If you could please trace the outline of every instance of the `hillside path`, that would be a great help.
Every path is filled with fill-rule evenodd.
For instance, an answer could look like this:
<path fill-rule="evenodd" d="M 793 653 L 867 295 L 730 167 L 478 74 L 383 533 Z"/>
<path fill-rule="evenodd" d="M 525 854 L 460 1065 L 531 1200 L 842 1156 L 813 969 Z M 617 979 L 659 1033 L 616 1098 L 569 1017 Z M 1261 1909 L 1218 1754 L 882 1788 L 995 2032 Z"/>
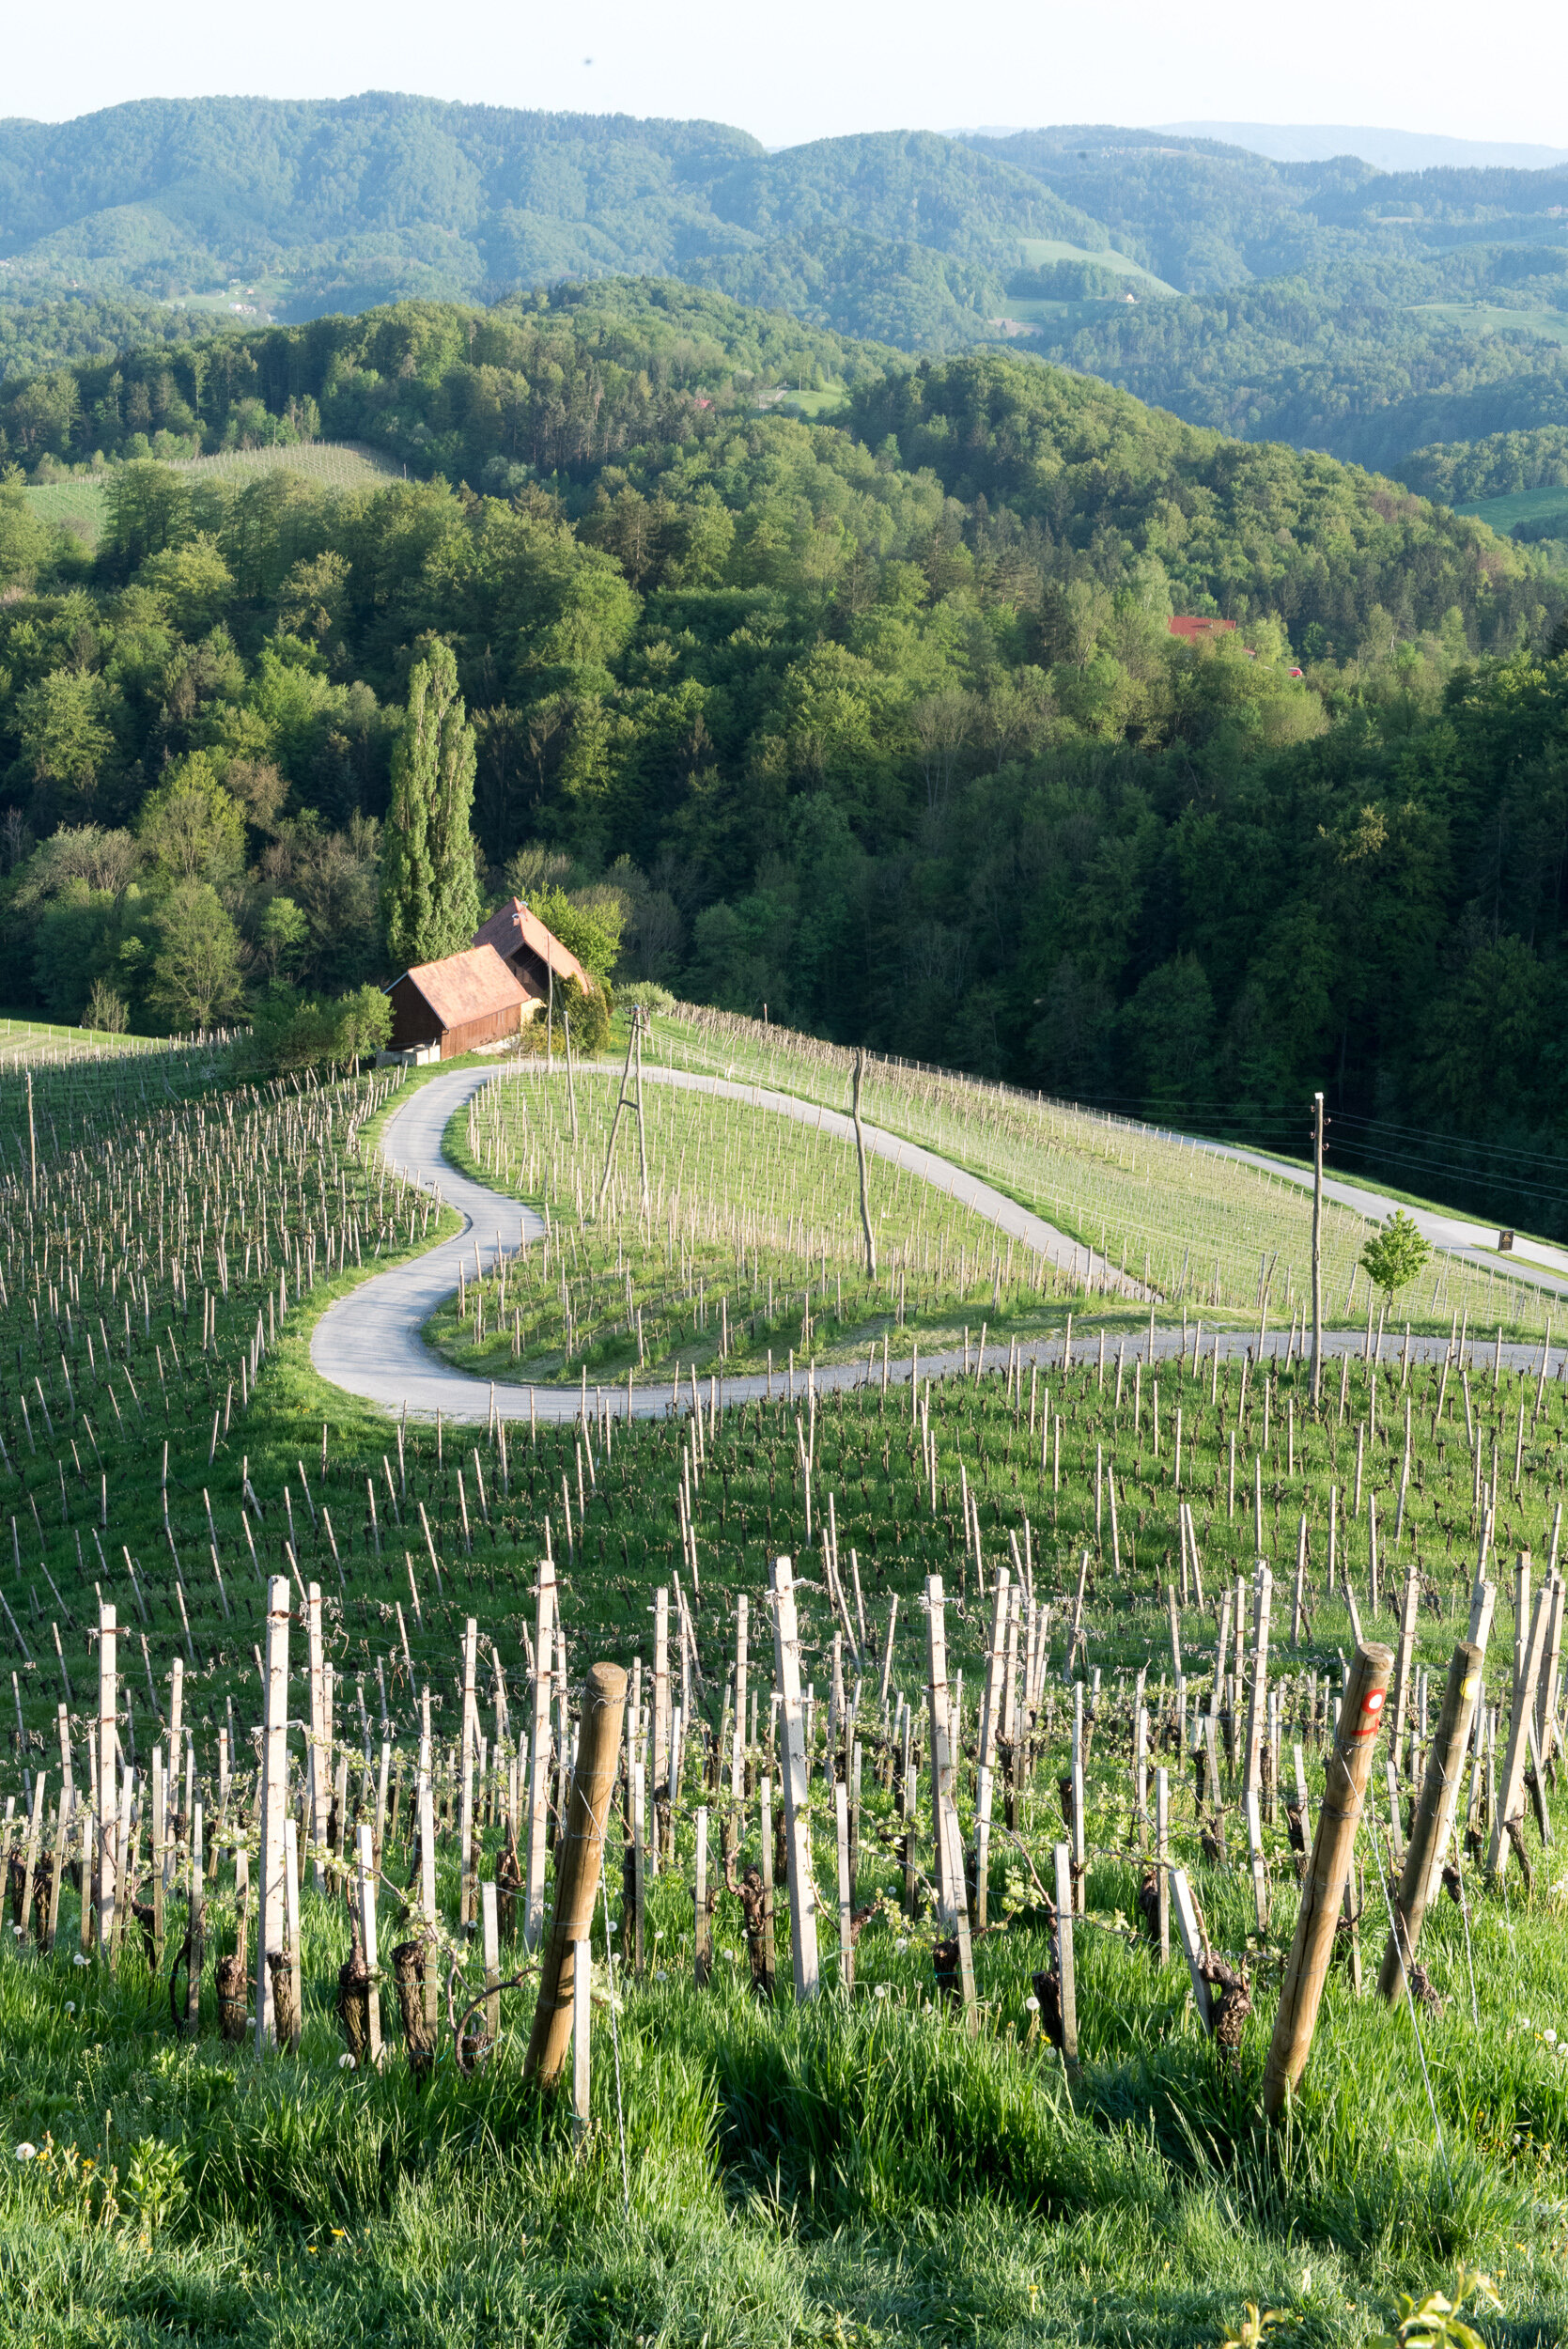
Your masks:
<path fill-rule="evenodd" d="M 321 1377 L 365 1401 L 417 1419 L 484 1424 L 492 1411 L 508 1421 L 571 1419 L 582 1407 L 582 1385 L 495 1384 L 442 1361 L 423 1341 L 423 1325 L 458 1285 L 459 1261 L 494 1262 L 494 1253 L 543 1237 L 543 1220 L 536 1210 L 466 1176 L 445 1158 L 442 1139 L 450 1117 L 499 1072 L 469 1068 L 422 1084 L 386 1121 L 380 1146 L 390 1166 L 408 1180 L 437 1194 L 465 1219 L 462 1232 L 363 1283 L 323 1313 L 311 1337 L 311 1362 Z M 865 1126 L 868 1149 L 913 1172 L 1067 1269 L 1123 1283 L 1120 1271 L 965 1171 L 882 1129 Z M 691 1072 L 644 1067 L 644 1079 L 750 1103 L 840 1136 L 854 1134 L 848 1116 L 793 1097 Z M 791 1382 L 784 1371 L 704 1379 L 727 1405 L 805 1389 L 808 1373 L 801 1365 Z M 671 1381 L 602 1389 L 611 1408 L 656 1417 L 680 1406 Z M 978 1347 L 921 1356 L 924 1374 L 979 1370 Z M 811 1373 L 819 1390 L 858 1385 L 869 1376 L 866 1364 L 823 1364 Z M 1022 1361 L 1047 1370 L 1061 1365 L 1064 1339 L 1053 1333 L 1021 1345 Z M 1256 1344 L 1256 1333 L 1243 1329 L 1218 1333 L 1222 1357 Z M 1157 1330 L 1156 1358 L 1173 1355 L 1184 1342 L 1182 1330 Z M 1327 1334 L 1327 1350 L 1336 1353 L 1360 1346 L 1359 1330 Z M 1504 1360 L 1514 1367 L 1540 1359 L 1537 1347 L 1504 1346 Z M 889 1364 L 889 1383 L 908 1383 L 912 1364 L 908 1361 Z M 1442 1340 L 1417 1340 L 1411 1353 L 1423 1357 L 1443 1351 Z M 996 1368 L 1008 1359 L 1008 1346 L 986 1347 L 986 1365 Z M 1270 1331 L 1265 1350 L 1283 1351 L 1287 1333 Z M 1075 1341 L 1075 1359 L 1084 1360 L 1090 1341 Z"/>

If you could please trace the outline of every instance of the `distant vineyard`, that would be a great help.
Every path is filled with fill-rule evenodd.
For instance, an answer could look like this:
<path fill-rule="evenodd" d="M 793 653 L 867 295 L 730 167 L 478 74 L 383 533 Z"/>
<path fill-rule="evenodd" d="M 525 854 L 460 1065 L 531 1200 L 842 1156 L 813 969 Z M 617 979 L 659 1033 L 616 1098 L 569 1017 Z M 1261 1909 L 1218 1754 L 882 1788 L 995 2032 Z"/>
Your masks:
<path fill-rule="evenodd" d="M 298 474 L 328 490 L 354 490 L 401 474 L 405 469 L 381 452 L 363 443 L 312 442 L 261 448 L 230 450 L 199 459 L 176 460 L 169 469 L 197 478 L 238 479 L 280 470 Z M 94 545 L 104 526 L 108 473 L 28 488 L 25 495 L 38 514 Z"/>

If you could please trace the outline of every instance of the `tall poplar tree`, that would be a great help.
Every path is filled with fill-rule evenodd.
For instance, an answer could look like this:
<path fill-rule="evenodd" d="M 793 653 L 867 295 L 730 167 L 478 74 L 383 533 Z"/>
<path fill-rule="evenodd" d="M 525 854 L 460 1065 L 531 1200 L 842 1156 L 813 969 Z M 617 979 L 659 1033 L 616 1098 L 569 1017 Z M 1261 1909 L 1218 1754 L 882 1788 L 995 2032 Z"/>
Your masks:
<path fill-rule="evenodd" d="M 475 770 L 474 736 L 459 692 L 455 660 L 449 646 L 438 641 L 411 672 L 405 722 L 394 752 L 390 805 L 383 836 L 381 912 L 390 956 L 401 969 L 437 959 L 469 947 L 480 918 L 470 822 Z"/>

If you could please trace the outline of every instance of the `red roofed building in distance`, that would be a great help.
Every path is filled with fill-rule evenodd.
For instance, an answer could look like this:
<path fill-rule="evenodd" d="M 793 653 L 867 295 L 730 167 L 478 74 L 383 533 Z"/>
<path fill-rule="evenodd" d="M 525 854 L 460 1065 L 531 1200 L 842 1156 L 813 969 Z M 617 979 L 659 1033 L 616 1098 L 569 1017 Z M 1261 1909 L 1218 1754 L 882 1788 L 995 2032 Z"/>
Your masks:
<path fill-rule="evenodd" d="M 528 1002 L 522 1017 L 529 1019 L 547 999 L 551 970 L 557 985 L 574 979 L 585 995 L 594 991 L 594 982 L 578 960 L 519 897 L 505 900 L 475 933 L 474 947 L 490 946 L 501 957 L 523 989 Z"/>
<path fill-rule="evenodd" d="M 524 988 L 494 947 L 485 944 L 408 971 L 386 988 L 393 1008 L 392 1052 L 412 1054 L 418 1059 L 447 1059 L 518 1034 L 528 999 Z"/>
<path fill-rule="evenodd" d="M 1188 642 L 1204 641 L 1234 630 L 1237 623 L 1227 619 L 1200 615 L 1172 615 L 1169 622 L 1169 633 Z"/>

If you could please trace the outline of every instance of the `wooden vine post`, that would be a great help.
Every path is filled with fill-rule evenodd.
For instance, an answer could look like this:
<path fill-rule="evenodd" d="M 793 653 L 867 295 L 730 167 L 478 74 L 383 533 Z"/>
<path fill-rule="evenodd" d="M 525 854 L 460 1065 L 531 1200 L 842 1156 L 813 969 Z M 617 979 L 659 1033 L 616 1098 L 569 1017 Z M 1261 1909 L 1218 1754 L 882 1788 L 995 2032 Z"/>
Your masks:
<path fill-rule="evenodd" d="M 1526 1765 L 1529 1759 L 1528 1734 L 1533 1723 L 1535 1699 L 1545 1649 L 1551 1608 L 1550 1581 L 1540 1587 L 1527 1634 L 1524 1628 L 1522 1606 L 1516 1621 L 1516 1666 L 1510 1735 L 1485 1862 L 1487 1878 L 1496 1879 L 1506 1867 L 1509 1849 L 1508 1824 L 1520 1811 Z M 1529 1594 L 1529 1557 L 1526 1552 L 1519 1559 L 1518 1587 L 1522 1595 Z"/>
<path fill-rule="evenodd" d="M 277 2041 L 271 1956 L 281 1956 L 285 1947 L 286 1877 L 285 1828 L 288 1797 L 287 1735 L 290 1583 L 284 1576 L 270 1580 L 268 1591 L 259 1808 L 259 1868 L 256 2015 L 257 2053 Z"/>
<path fill-rule="evenodd" d="M 1394 1659 L 1386 1644 L 1359 1644 L 1349 1673 L 1281 1996 L 1264 2078 L 1265 2116 L 1274 2118 L 1297 2084 L 1309 2057 L 1376 1742 Z"/>
<path fill-rule="evenodd" d="M 954 1765 L 946 1661 L 944 1590 L 939 1575 L 926 1578 L 926 1592 L 933 1827 L 937 1863 L 938 1918 L 945 1929 L 953 1929 L 965 1900 L 962 1856 L 953 1798 Z"/>
<path fill-rule="evenodd" d="M 529 1768 L 528 1828 L 524 1891 L 524 1947 L 531 1951 L 538 1947 L 543 1926 L 543 1915 L 551 1735 L 551 1657 L 554 1635 L 554 1570 L 548 1556 L 538 1562 L 538 1595 Z"/>
<path fill-rule="evenodd" d="M 577 1761 L 567 1821 L 555 1845 L 555 1908 L 543 1952 L 540 1987 L 523 2074 L 548 2090 L 559 2082 L 571 2041 L 577 1992 L 576 1947 L 588 1940 L 601 1867 L 605 1828 L 617 1768 L 628 1678 L 620 1666 L 599 1661 L 588 1672 L 580 1724 Z"/>
<path fill-rule="evenodd" d="M 1405 1995 L 1407 1966 L 1412 1963 L 1419 1944 L 1432 1884 L 1452 1833 L 1484 1657 L 1479 1646 L 1462 1641 L 1455 1648 L 1448 1672 L 1442 1706 L 1424 1777 L 1394 1904 L 1393 1918 L 1378 1982 L 1379 1994 L 1393 2006 Z"/>
<path fill-rule="evenodd" d="M 877 1274 L 877 1258 L 875 1234 L 870 1210 L 869 1181 L 867 1153 L 862 1116 L 862 1097 L 865 1059 L 864 1049 L 856 1051 L 853 1073 L 852 1115 L 859 1166 L 860 1202 L 868 1281 L 875 1281 Z"/>
<path fill-rule="evenodd" d="M 769 1571 L 774 1628 L 775 1657 L 782 1733 L 782 1784 L 784 1802 L 787 1872 L 795 1995 L 800 2001 L 816 1998 L 819 1986 L 816 1919 L 818 1901 L 812 1867 L 808 1799 L 808 1773 L 800 1671 L 800 1641 L 790 1559 L 779 1556 Z"/>
<path fill-rule="evenodd" d="M 98 1947 L 105 1960 L 111 1955 L 116 1898 L 117 1807 L 116 1800 L 116 1615 L 113 1604 L 100 1604 L 99 1800 L 99 1859 Z"/>

